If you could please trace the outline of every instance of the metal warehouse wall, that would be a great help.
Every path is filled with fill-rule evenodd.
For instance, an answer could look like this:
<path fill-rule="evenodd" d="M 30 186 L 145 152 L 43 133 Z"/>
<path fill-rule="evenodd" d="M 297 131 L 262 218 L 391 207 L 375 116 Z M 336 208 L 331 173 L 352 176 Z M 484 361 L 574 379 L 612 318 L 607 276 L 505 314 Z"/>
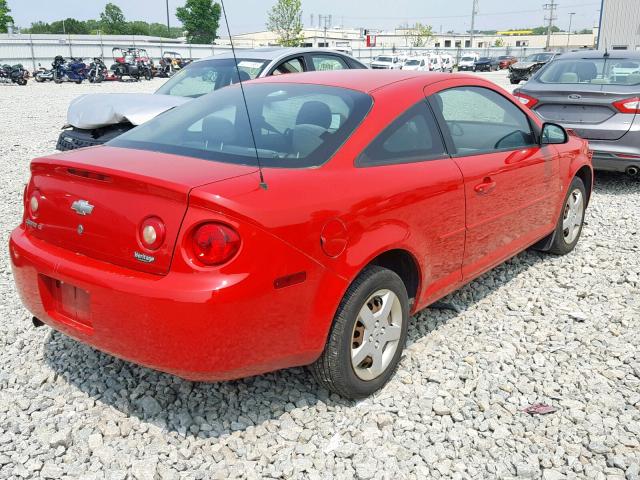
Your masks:
<path fill-rule="evenodd" d="M 598 47 L 602 49 L 606 48 L 610 49 L 625 48 L 631 50 L 640 50 L 640 0 L 603 0 L 603 4 L 601 24 Z"/>

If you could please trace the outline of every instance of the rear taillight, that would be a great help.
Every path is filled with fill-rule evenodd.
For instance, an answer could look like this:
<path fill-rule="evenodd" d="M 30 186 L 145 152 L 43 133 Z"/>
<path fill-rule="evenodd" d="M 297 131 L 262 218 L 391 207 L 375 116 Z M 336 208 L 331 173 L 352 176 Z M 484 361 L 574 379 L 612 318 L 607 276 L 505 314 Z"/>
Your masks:
<path fill-rule="evenodd" d="M 613 105 L 619 112 L 633 114 L 640 113 L 640 97 L 634 97 L 622 100 L 613 103 Z"/>
<path fill-rule="evenodd" d="M 199 263 L 206 266 L 213 266 L 220 265 L 227 262 L 238 252 L 241 243 L 239 234 L 232 228 L 226 225 L 218 223 L 206 223 L 196 228 L 193 233 L 192 242 L 192 251 L 194 259 Z"/>
<path fill-rule="evenodd" d="M 530 96 L 522 93 L 515 93 L 514 95 L 518 100 L 521 104 L 529 108 L 531 108 L 539 102 L 536 98 Z"/>
<path fill-rule="evenodd" d="M 140 241 L 145 248 L 149 250 L 157 250 L 164 242 L 166 229 L 162 220 L 156 217 L 149 217 L 142 222 L 140 226 L 139 233 Z"/>

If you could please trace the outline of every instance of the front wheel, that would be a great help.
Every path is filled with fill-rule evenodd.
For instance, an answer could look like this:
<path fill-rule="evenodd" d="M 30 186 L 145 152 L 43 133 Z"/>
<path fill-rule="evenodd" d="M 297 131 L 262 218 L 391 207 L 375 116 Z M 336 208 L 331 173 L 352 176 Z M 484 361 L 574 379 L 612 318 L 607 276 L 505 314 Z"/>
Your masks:
<path fill-rule="evenodd" d="M 554 238 L 550 247 L 547 251 L 552 254 L 561 255 L 567 254 L 573 250 L 577 244 L 581 236 L 586 208 L 587 198 L 586 189 L 583 182 L 580 178 L 576 177 L 573 180 L 569 188 L 554 234 Z"/>
<path fill-rule="evenodd" d="M 409 306 L 406 288 L 400 277 L 392 271 L 378 266 L 371 266 L 366 268 L 348 289 L 339 306 L 324 350 L 320 357 L 311 367 L 312 373 L 320 385 L 346 398 L 355 399 L 369 396 L 384 386 L 394 374 L 406 342 L 409 313 Z"/>
<path fill-rule="evenodd" d="M 513 85 L 516 85 L 520 83 L 520 80 L 518 80 L 510 79 L 510 83 Z"/>

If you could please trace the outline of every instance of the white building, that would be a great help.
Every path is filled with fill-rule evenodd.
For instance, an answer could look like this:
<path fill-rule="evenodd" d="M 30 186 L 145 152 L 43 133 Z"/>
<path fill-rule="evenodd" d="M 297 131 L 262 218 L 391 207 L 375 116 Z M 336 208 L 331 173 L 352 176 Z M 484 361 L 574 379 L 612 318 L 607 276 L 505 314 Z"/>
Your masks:
<path fill-rule="evenodd" d="M 598 49 L 623 50 L 640 50 L 640 0 L 602 0 L 600 27 L 600 34 L 598 40 Z"/>

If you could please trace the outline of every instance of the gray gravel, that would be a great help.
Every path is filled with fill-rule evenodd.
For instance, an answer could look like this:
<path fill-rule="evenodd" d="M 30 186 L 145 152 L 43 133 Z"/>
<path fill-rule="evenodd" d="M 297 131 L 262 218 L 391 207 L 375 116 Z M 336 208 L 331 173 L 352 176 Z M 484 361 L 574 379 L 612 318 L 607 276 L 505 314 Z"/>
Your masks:
<path fill-rule="evenodd" d="M 640 480 L 640 250 L 639 246 L 640 184 L 618 175 L 599 175 L 583 238 L 574 254 L 560 258 L 525 252 L 448 298 L 461 312 L 430 309 L 418 315 L 410 327 L 408 348 L 393 382 L 372 398 L 356 403 L 346 402 L 316 387 L 303 368 L 222 384 L 191 383 L 114 359 L 47 329 L 33 329 L 13 287 L 6 246 L 9 230 L 20 222 L 22 191 L 31 158 L 52 151 L 69 101 L 77 94 L 93 91 L 154 91 L 160 81 L 137 84 L 0 86 L 3 117 L 0 130 L 1 184 L 0 315 L 0 478 L 170 479 L 231 478 L 446 478 L 601 479 Z M 521 410 L 534 402 L 557 407 L 557 413 L 532 417 Z M 504 83 L 504 73 L 488 75 Z"/>

